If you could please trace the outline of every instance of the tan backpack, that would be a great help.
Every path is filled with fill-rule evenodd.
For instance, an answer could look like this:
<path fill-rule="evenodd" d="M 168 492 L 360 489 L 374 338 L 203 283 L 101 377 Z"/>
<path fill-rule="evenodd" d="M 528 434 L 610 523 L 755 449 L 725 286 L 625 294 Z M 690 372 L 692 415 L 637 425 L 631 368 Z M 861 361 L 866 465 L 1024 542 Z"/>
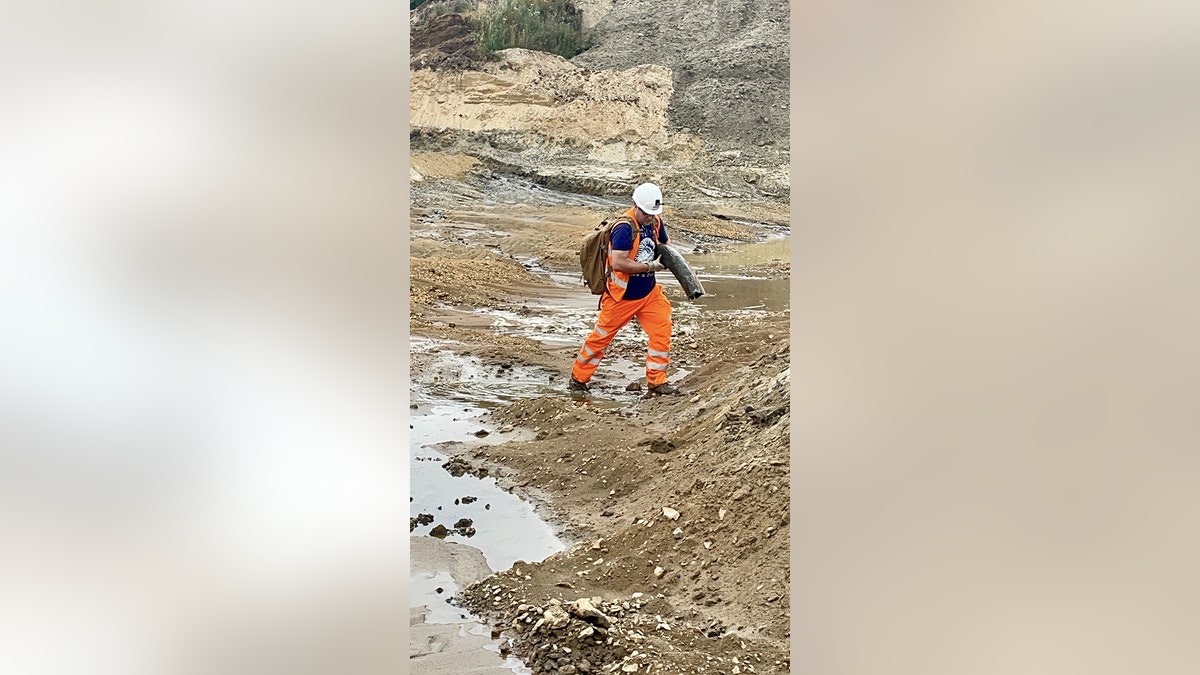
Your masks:
<path fill-rule="evenodd" d="M 627 217 L 602 221 L 592 234 L 587 235 L 582 244 L 579 254 L 583 280 L 594 295 L 602 295 L 606 292 L 609 270 L 607 264 L 611 229 L 619 222 L 630 222 Z"/>

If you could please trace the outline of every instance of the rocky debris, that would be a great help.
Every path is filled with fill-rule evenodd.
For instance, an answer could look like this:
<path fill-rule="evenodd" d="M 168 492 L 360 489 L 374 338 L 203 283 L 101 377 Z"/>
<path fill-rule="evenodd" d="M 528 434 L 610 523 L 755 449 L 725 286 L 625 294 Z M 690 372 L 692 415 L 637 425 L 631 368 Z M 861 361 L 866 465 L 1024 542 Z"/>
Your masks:
<path fill-rule="evenodd" d="M 451 533 L 443 524 L 438 524 L 433 527 L 429 533 L 429 536 L 431 536 L 443 539 Z"/>
<path fill-rule="evenodd" d="M 441 465 L 444 470 L 448 471 L 453 477 L 459 477 L 470 474 L 480 478 L 486 478 L 489 474 L 489 470 L 485 467 L 474 467 L 467 461 L 461 457 L 454 457 Z"/>
<path fill-rule="evenodd" d="M 625 391 L 630 392 L 642 392 L 642 387 L 640 381 L 632 381 L 626 386 Z"/>
<path fill-rule="evenodd" d="M 473 521 L 468 518 L 461 518 L 455 523 L 453 528 L 448 532 L 467 537 L 472 537 L 476 534 L 476 530 L 473 526 Z"/>
<path fill-rule="evenodd" d="M 415 517 L 410 517 L 410 532 L 418 526 L 425 526 L 433 523 L 435 517 L 431 514 L 426 513 L 422 513 Z"/>
<path fill-rule="evenodd" d="M 650 636 L 666 623 L 641 592 L 624 599 L 606 601 L 599 597 L 583 597 L 565 602 L 556 598 L 544 598 L 541 602 L 517 601 L 513 590 L 504 585 L 479 582 L 467 588 L 463 595 L 472 603 L 500 607 L 497 625 L 512 632 L 511 652 L 529 666 L 535 675 L 573 673 L 582 674 L 612 672 L 635 665 L 642 671 L 661 659 L 660 647 Z"/>
<path fill-rule="evenodd" d="M 680 513 L 676 510 L 672 508 L 668 507 L 662 507 L 662 515 L 668 520 L 675 521 L 679 519 Z"/>
<path fill-rule="evenodd" d="M 461 498 L 461 504 L 470 504 L 476 501 L 478 497 L 472 496 L 465 496 Z"/>
<path fill-rule="evenodd" d="M 485 429 L 481 429 L 476 431 L 473 435 L 477 437 L 482 438 L 491 435 L 489 431 Z"/>
<path fill-rule="evenodd" d="M 545 610 L 542 620 L 545 622 L 545 626 L 552 631 L 562 629 L 570 623 L 570 617 L 565 609 L 558 605 L 553 605 Z"/>
<path fill-rule="evenodd" d="M 454 457 L 442 464 L 442 468 L 449 472 L 453 477 L 460 477 L 466 474 L 471 473 L 473 469 L 467 461 L 459 457 Z"/>
<path fill-rule="evenodd" d="M 649 452 L 658 454 L 667 453 L 675 450 L 677 446 L 675 442 L 665 437 L 658 437 L 644 440 L 639 445 L 648 447 Z"/>
<path fill-rule="evenodd" d="M 611 623 L 610 619 L 593 605 L 591 600 L 587 598 L 581 598 L 568 605 L 568 611 L 572 614 L 588 622 L 596 625 L 602 628 L 606 628 L 610 627 Z"/>

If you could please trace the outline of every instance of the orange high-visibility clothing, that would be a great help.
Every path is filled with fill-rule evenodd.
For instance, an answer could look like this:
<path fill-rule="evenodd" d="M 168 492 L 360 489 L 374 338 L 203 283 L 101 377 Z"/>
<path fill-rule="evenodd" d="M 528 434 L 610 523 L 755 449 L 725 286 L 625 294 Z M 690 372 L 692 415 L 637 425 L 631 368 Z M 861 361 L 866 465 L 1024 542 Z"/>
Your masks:
<path fill-rule="evenodd" d="M 607 254 L 606 267 L 609 273 L 607 285 L 607 295 L 611 295 L 616 300 L 622 300 L 627 289 L 631 275 L 623 272 L 619 272 L 613 268 L 612 252 L 611 247 Z M 640 242 L 640 233 L 641 229 L 637 223 L 636 216 L 634 208 L 630 208 L 617 222 L 628 222 L 631 227 L 633 239 L 632 246 L 630 251 L 631 257 L 638 251 Z M 656 244 L 661 230 L 661 217 L 655 215 L 655 222 L 653 228 Z"/>
<path fill-rule="evenodd" d="M 672 329 L 671 313 L 672 307 L 659 284 L 646 297 L 635 300 L 619 300 L 607 295 L 602 296 L 600 312 L 595 326 L 588 336 L 573 365 L 572 377 L 581 382 L 587 382 L 592 376 L 604 355 L 604 351 L 614 338 L 619 330 L 635 317 L 649 336 L 646 363 L 646 377 L 648 386 L 655 386 L 666 382 Z"/>

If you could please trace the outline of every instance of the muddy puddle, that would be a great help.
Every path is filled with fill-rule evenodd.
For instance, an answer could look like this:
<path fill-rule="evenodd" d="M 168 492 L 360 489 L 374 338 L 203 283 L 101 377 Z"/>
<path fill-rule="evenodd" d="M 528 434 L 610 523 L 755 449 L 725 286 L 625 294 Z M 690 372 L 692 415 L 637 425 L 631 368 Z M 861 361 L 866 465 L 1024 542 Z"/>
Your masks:
<path fill-rule="evenodd" d="M 695 302 L 709 311 L 756 310 L 771 312 L 782 311 L 790 308 L 790 278 L 772 272 L 775 267 L 790 261 L 790 237 L 773 229 L 763 241 L 735 245 L 724 251 L 702 254 L 684 254 L 686 259 L 704 288 L 706 295 Z"/>
<path fill-rule="evenodd" d="M 532 503 L 497 486 L 495 478 L 467 473 L 456 478 L 442 466 L 450 460 L 450 455 L 436 448 L 450 442 L 465 447 L 489 443 L 501 443 L 515 438 L 516 434 L 504 434 L 494 431 L 486 438 L 475 438 L 475 431 L 489 428 L 479 420 L 486 410 L 452 403 L 427 406 L 410 417 L 413 432 L 410 447 L 410 517 L 432 516 L 432 522 L 418 526 L 410 532 L 415 536 L 427 535 L 439 524 L 452 531 L 445 540 L 467 544 L 481 550 L 490 568 L 497 571 L 508 569 L 517 560 L 538 561 L 566 547 L 555 535 L 552 527 L 543 521 Z M 470 521 L 468 533 L 460 533 L 457 524 L 465 519 Z"/>
<path fill-rule="evenodd" d="M 567 546 L 539 515 L 536 505 L 499 487 L 494 477 L 469 472 L 456 476 L 443 467 L 451 458 L 444 450 L 449 446 L 467 448 L 529 437 L 520 431 L 499 429 L 481 420 L 489 408 L 520 398 L 536 396 L 548 391 L 550 378 L 546 370 L 514 364 L 492 364 L 457 352 L 455 343 L 413 337 L 412 407 L 410 411 L 410 518 L 417 521 L 409 536 L 428 536 L 439 525 L 449 531 L 444 540 L 478 548 L 491 571 L 507 570 L 518 560 L 538 562 Z M 410 607 L 429 607 L 423 621 L 428 624 L 458 624 L 457 635 L 490 637 L 490 632 L 480 619 L 452 601 L 461 590 L 447 568 L 410 573 Z M 518 673 L 530 672 L 516 658 L 500 658 L 498 641 L 489 641 L 482 648 L 495 653 L 497 666 Z"/>
<path fill-rule="evenodd" d="M 498 487 L 494 478 L 469 474 L 456 477 L 441 466 L 451 458 L 444 450 L 449 446 L 463 448 L 529 438 L 528 432 L 506 428 L 498 429 L 482 420 L 488 409 L 522 398 L 531 398 L 560 390 L 545 369 L 513 364 L 490 365 L 479 358 L 458 353 L 454 342 L 413 337 L 410 342 L 413 360 L 410 424 L 411 517 L 429 513 L 435 520 L 417 527 L 412 534 L 426 534 L 439 523 L 452 530 L 460 519 L 470 519 L 476 532 L 469 537 L 452 532 L 448 537 L 480 549 L 493 570 L 506 570 L 515 560 L 538 561 L 564 547 L 530 503 Z"/>

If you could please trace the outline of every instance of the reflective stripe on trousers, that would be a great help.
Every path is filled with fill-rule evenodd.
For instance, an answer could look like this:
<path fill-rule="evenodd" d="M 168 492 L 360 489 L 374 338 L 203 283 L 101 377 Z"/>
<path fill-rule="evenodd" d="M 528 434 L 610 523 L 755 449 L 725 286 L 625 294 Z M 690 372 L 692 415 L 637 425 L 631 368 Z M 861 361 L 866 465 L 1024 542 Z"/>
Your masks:
<path fill-rule="evenodd" d="M 649 386 L 655 386 L 666 381 L 669 362 L 670 342 L 672 327 L 670 302 L 665 297 L 661 285 L 657 285 L 646 297 L 638 300 L 615 300 L 608 295 L 602 296 L 600 313 L 594 329 L 588 336 L 573 365 L 571 377 L 582 382 L 589 381 L 603 356 L 603 352 L 622 327 L 635 317 L 649 337 L 649 345 L 647 350 L 646 377 Z"/>

